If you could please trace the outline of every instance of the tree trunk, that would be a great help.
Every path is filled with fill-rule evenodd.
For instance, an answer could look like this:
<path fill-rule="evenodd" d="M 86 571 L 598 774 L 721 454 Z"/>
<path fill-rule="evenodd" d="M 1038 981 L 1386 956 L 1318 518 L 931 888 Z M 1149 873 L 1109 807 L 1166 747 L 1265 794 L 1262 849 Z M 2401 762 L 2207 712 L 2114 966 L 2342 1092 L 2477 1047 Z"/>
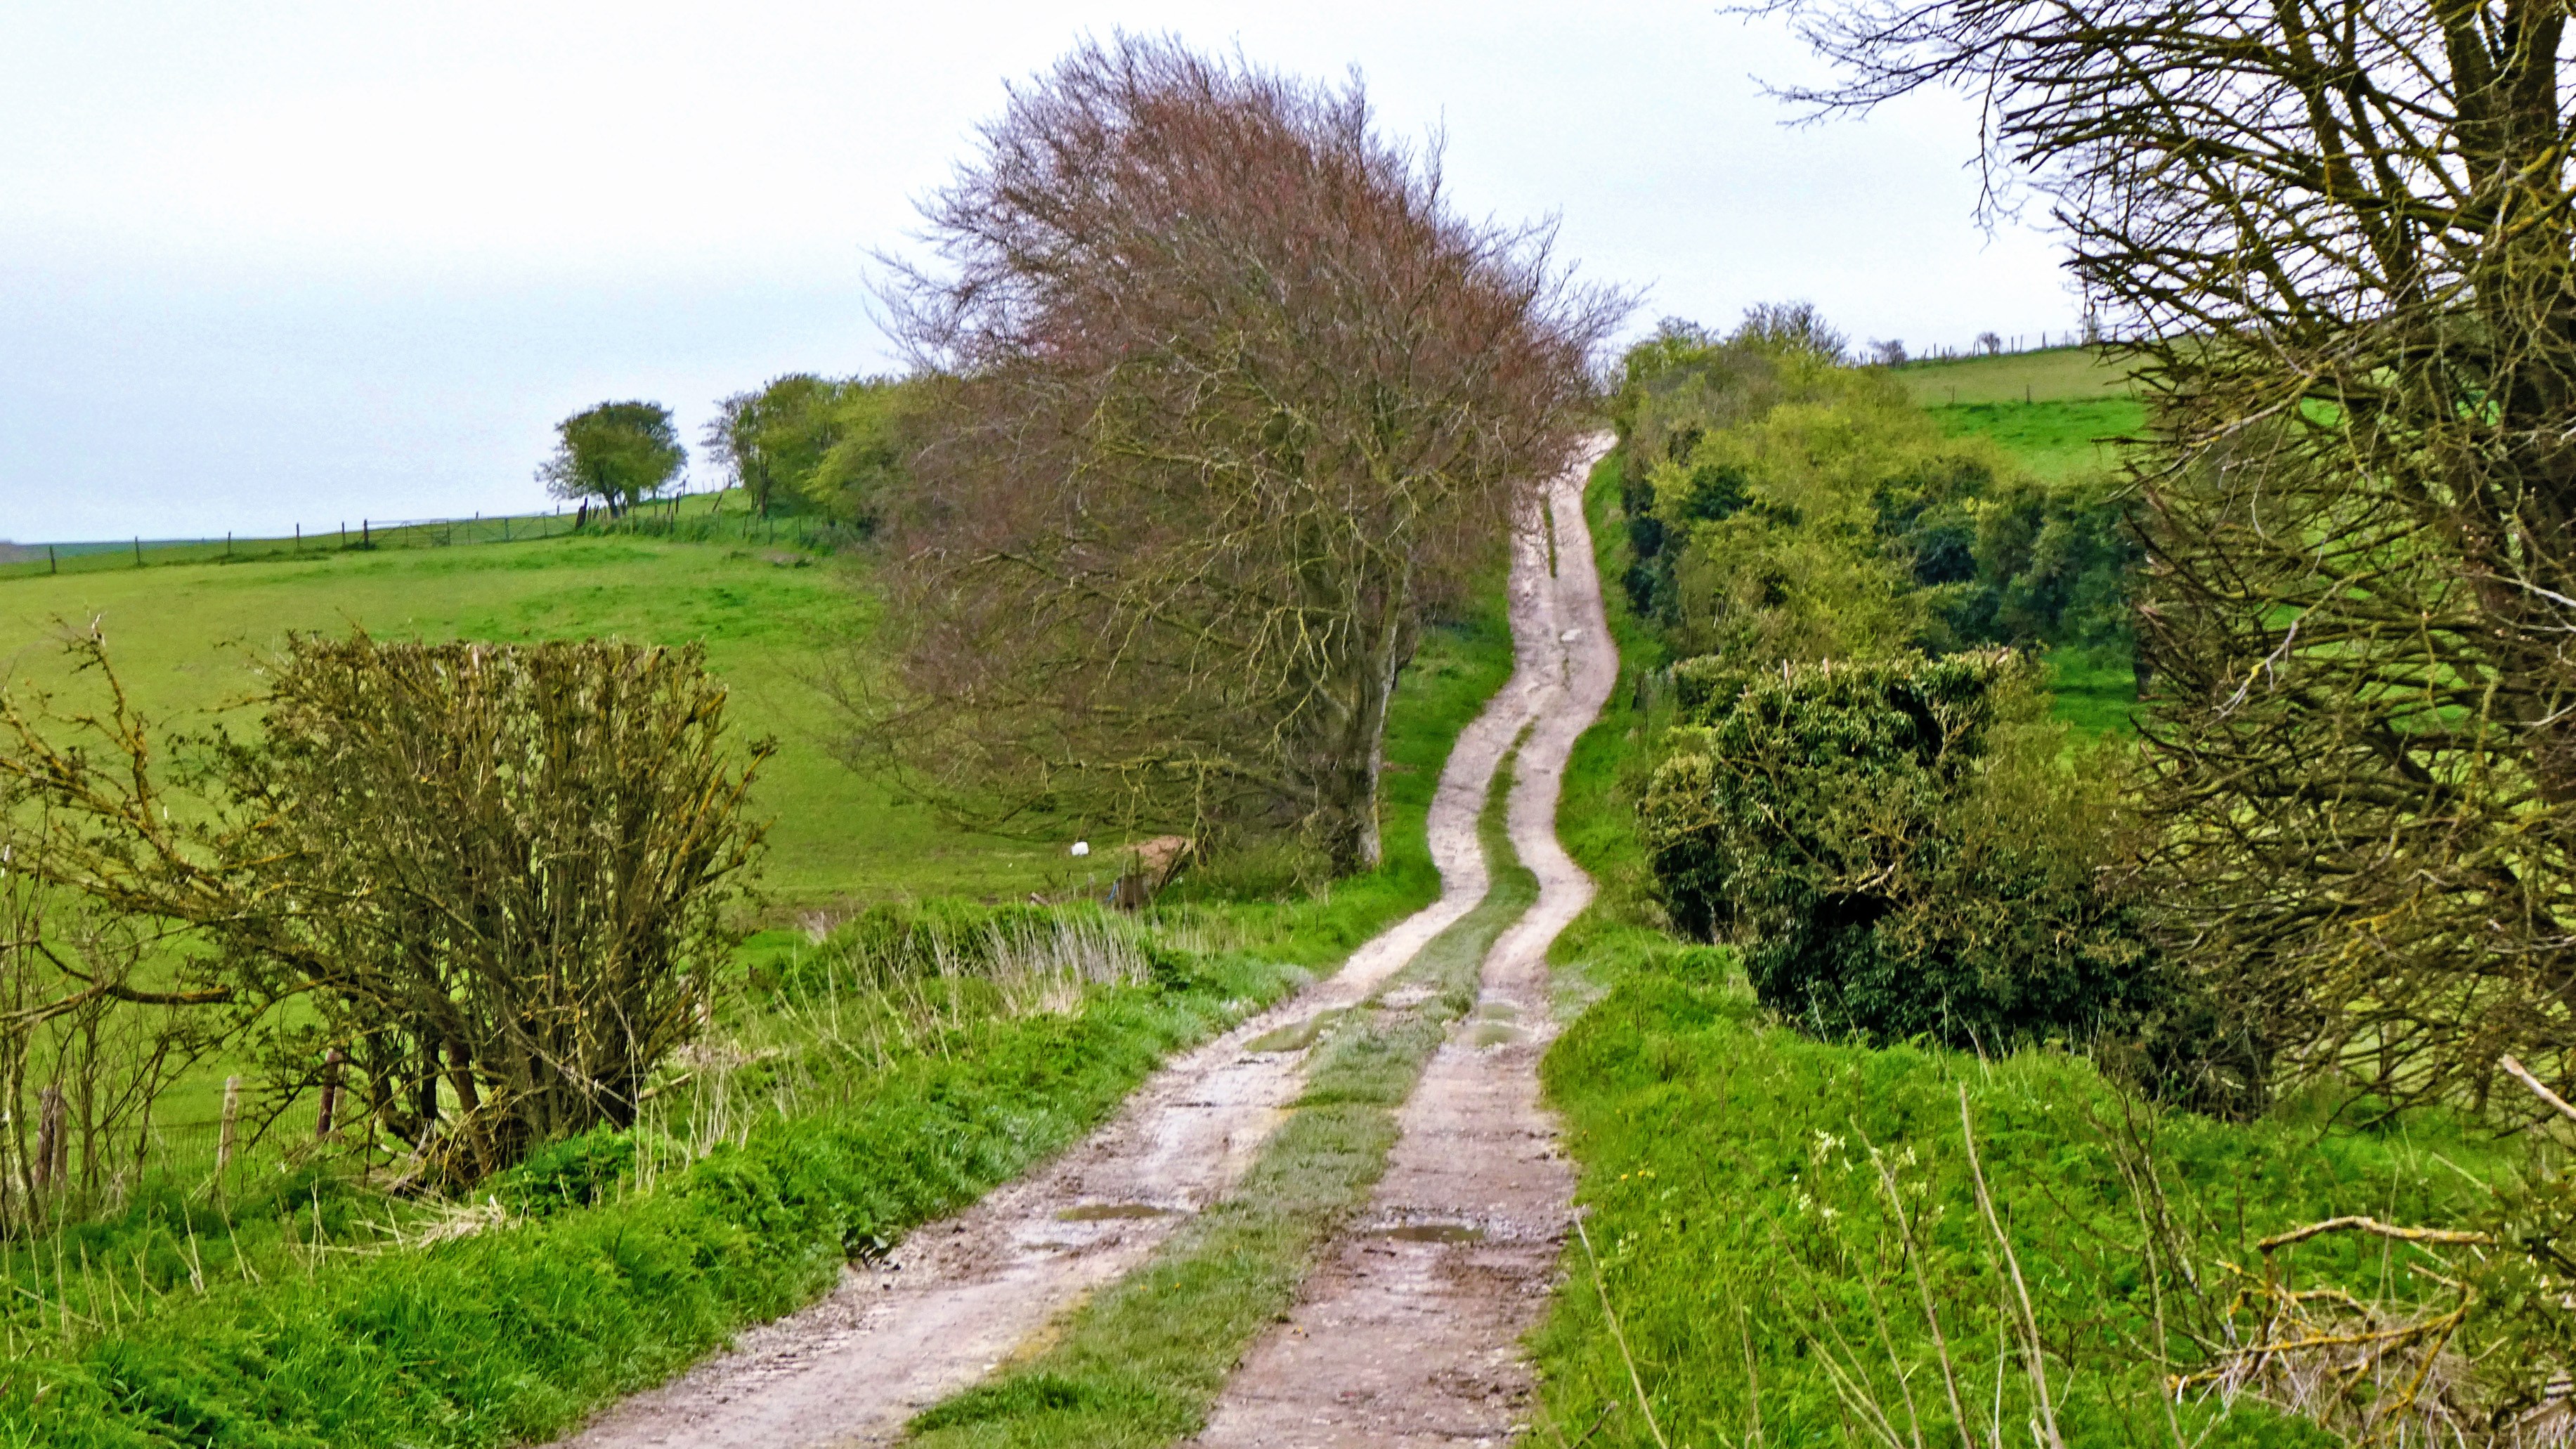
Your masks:
<path fill-rule="evenodd" d="M 1386 725 L 1396 682 L 1418 646 L 1418 633 L 1401 609 L 1392 609 L 1373 632 L 1373 646 L 1353 662 L 1351 693 L 1353 704 L 1346 729 L 1339 732 L 1332 758 L 1323 763 L 1317 823 L 1334 873 L 1339 876 L 1374 870 L 1384 861 L 1379 804 Z"/>

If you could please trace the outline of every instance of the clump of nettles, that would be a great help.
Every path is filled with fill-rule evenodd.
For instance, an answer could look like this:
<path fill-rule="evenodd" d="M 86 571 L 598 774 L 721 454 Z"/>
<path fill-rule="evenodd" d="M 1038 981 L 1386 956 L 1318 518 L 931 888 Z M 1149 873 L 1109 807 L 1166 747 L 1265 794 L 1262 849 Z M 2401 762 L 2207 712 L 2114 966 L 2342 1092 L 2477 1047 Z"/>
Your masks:
<path fill-rule="evenodd" d="M 1675 730 L 1640 808 L 1655 870 L 1676 922 L 1690 932 L 1742 937 L 1747 973 L 1763 1005 L 1819 1035 L 1936 1042 L 1990 1052 L 2048 1039 L 2085 1042 L 2144 1022 L 2168 993 L 2134 903 L 2107 866 L 2119 856 L 2120 813 L 2106 779 L 2071 765 L 2065 727 L 2050 723 L 2034 665 L 2016 652 L 1990 651 L 1856 663 L 1791 664 L 1748 676 L 1693 662 L 1681 696 L 1690 724 Z"/>

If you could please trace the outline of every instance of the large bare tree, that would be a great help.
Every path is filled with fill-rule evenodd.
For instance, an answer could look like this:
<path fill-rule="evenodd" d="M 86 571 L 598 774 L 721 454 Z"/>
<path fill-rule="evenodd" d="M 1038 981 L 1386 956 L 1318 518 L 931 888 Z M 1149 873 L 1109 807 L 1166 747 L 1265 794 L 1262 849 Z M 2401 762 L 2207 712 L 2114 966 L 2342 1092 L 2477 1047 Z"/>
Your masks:
<path fill-rule="evenodd" d="M 1496 562 L 1539 483 L 1567 466 L 1592 415 L 1586 361 L 1621 307 L 1611 294 L 1575 287 L 1550 260 L 1545 230 L 1474 223 L 1457 215 L 1432 156 L 1380 138 L 1359 82 L 1320 87 L 1156 39 L 1085 44 L 1012 98 L 953 182 L 924 205 L 935 264 L 901 269 L 892 293 L 900 327 L 935 386 L 912 498 L 892 524 L 887 629 L 897 662 L 864 691 L 858 746 L 946 805 L 996 821 L 1041 806 L 1104 826 L 1303 829 L 1346 871 L 1379 859 L 1376 793 L 1389 700 L 1426 621 Z"/>
<path fill-rule="evenodd" d="M 2514 1050 L 2564 1084 L 2576 1073 L 2576 544 L 2576 211 L 2569 205 L 2571 116 L 2565 6 L 2528 0 L 1935 0 L 1794 0 L 1787 7 L 1844 78 L 1800 97 L 1829 109 L 1863 108 L 1926 86 L 1959 86 L 1982 98 L 1992 197 L 2040 196 L 2070 239 L 2072 270 L 2141 365 L 2162 446 L 2142 473 L 2152 565 L 2141 631 L 2160 685 L 2147 735 L 2180 943 L 2242 1006 L 2247 1060 L 2276 1050 L 2301 1067 L 2349 1069 L 2398 1096 L 2484 1089 L 2499 1053 Z"/>

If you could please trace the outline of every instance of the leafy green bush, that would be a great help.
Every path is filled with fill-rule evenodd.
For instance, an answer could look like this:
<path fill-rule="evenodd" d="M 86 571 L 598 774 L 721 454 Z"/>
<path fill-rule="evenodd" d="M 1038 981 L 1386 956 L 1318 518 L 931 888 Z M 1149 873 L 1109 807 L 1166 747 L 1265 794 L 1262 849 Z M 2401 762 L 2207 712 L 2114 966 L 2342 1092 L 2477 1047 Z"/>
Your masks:
<path fill-rule="evenodd" d="M 2033 665 L 2012 652 L 1985 652 L 1850 665 L 1796 665 L 1753 677 L 1736 696 L 1704 706 L 1701 725 L 1673 730 L 1673 752 L 1652 778 L 1640 811 L 1655 871 L 1677 923 L 1702 934 L 1733 923 L 1750 936 L 1745 967 L 1762 1003 L 1822 1035 L 1856 1033 L 1878 1041 L 1920 1038 L 1991 1051 L 2052 1037 L 2082 1038 L 2136 1021 L 2161 1000 L 2161 977 L 2129 902 L 2105 878 L 2121 817 L 2106 782 L 2060 765 L 2066 732 L 2049 723 Z"/>
<path fill-rule="evenodd" d="M 1947 436 L 1885 369 L 1844 366 L 1833 351 L 1785 342 L 1751 323 L 1726 340 L 1674 321 L 1631 351 L 1613 408 L 1629 558 L 1621 574 L 1632 610 L 1659 623 L 1681 653 L 1736 652 L 1762 661 L 1873 657 L 1909 647 L 1937 651 L 1988 644 L 2074 646 L 2129 654 L 2128 594 L 2140 555 L 2115 486 L 2100 475 L 2053 482 L 2032 476 L 1986 436 Z"/>

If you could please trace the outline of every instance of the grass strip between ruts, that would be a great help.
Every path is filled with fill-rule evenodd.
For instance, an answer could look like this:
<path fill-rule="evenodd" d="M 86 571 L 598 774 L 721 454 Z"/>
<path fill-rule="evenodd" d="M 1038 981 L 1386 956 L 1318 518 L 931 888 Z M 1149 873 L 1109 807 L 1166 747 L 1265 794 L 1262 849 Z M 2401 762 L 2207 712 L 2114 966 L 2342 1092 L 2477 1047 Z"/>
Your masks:
<path fill-rule="evenodd" d="M 1366 1205 L 1398 1136 L 1397 1113 L 1452 1025 L 1474 1006 L 1485 956 L 1498 935 L 1537 898 L 1537 879 L 1519 863 L 1505 832 L 1503 803 L 1512 777 L 1508 755 L 1492 786 L 1478 826 L 1493 882 L 1479 906 L 1431 942 L 1375 996 L 1334 1024 L 1317 1047 L 1304 1092 L 1235 1192 L 1174 1235 L 1148 1264 L 1077 1311 L 1052 1346 L 992 1381 L 938 1404 L 914 1420 L 915 1443 L 925 1449 L 998 1449 L 1002 1446 L 1144 1446 L 1170 1443 L 1201 1428 L 1208 1409 L 1261 1330 L 1278 1321 L 1334 1237 Z M 1396 989 L 1427 988 L 1424 999 L 1393 1004 Z"/>

